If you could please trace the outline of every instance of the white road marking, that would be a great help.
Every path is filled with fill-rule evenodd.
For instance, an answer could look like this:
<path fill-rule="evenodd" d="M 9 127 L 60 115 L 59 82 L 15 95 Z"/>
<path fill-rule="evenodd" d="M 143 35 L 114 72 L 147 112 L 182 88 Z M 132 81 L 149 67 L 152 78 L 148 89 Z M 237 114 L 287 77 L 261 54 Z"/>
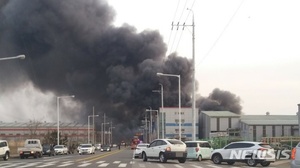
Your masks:
<path fill-rule="evenodd" d="M 109 163 L 103 163 L 98 166 L 99 167 L 105 167 L 109 165 Z"/>
<path fill-rule="evenodd" d="M 126 167 L 128 165 L 126 163 L 122 163 L 117 167 Z"/>
<path fill-rule="evenodd" d="M 85 163 L 83 164 L 77 166 L 79 167 L 85 167 L 91 164 L 92 163 Z"/>

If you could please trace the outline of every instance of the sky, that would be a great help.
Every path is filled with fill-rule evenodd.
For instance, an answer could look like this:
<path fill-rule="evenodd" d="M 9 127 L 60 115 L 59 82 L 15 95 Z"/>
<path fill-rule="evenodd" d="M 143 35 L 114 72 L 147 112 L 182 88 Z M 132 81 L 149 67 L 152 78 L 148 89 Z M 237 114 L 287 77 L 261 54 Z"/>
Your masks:
<path fill-rule="evenodd" d="M 300 63 L 300 52 L 299 48 L 300 42 L 300 10 L 298 9 L 300 5 L 300 1 L 296 0 L 182 0 L 128 0 L 124 1 L 114 0 L 107 1 L 116 10 L 115 26 L 121 26 L 127 24 L 134 26 L 140 33 L 144 30 L 155 30 L 159 31 L 168 47 L 167 55 L 175 51 L 181 56 L 192 58 L 192 17 L 194 12 L 195 50 L 196 78 L 199 83 L 197 93 L 206 97 L 216 88 L 228 91 L 240 97 L 244 114 L 253 114 L 264 115 L 268 111 L 272 115 L 295 115 L 298 110 L 297 104 L 300 104 L 300 72 L 298 66 Z M 174 26 L 172 31 L 172 23 L 182 25 L 185 23 L 185 28 Z M 191 9 L 193 13 L 189 10 L 187 8 Z"/>

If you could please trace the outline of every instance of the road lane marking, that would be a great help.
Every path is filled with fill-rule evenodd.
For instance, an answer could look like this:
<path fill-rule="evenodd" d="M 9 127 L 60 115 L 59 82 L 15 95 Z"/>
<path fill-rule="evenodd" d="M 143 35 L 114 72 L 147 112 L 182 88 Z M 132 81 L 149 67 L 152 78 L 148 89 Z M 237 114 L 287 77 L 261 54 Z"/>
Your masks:
<path fill-rule="evenodd" d="M 85 167 L 91 164 L 92 163 L 86 163 L 82 164 L 77 166 L 78 167 Z"/>
<path fill-rule="evenodd" d="M 121 161 L 114 161 L 113 164 L 117 164 L 121 163 Z"/>
<path fill-rule="evenodd" d="M 109 165 L 109 163 L 103 163 L 98 166 L 99 167 L 105 167 Z"/>
<path fill-rule="evenodd" d="M 126 163 L 122 163 L 117 167 L 126 167 L 128 165 Z"/>

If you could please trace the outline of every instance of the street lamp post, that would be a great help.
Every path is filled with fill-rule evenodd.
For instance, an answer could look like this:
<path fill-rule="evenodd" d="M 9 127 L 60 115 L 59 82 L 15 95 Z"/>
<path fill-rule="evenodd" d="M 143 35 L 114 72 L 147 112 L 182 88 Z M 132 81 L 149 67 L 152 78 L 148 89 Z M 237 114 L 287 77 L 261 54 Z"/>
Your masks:
<path fill-rule="evenodd" d="M 160 82 L 159 84 L 161 87 L 161 89 L 159 90 L 154 90 L 151 92 L 156 92 L 161 94 L 161 112 L 157 112 L 157 116 L 158 116 L 157 118 L 158 122 L 157 127 L 158 137 L 157 137 L 159 140 L 160 136 L 160 129 L 162 132 L 162 138 L 164 138 L 164 124 L 163 109 L 163 86 Z M 160 127 L 160 121 L 161 123 L 161 130 Z"/>
<path fill-rule="evenodd" d="M 75 96 L 76 95 L 72 95 L 70 96 L 63 96 L 57 97 L 57 144 L 58 146 L 60 141 L 59 132 L 59 121 L 60 117 L 58 116 L 60 116 L 59 107 L 59 99 L 64 98 L 74 98 Z"/>
<path fill-rule="evenodd" d="M 150 128 L 151 126 L 150 130 L 149 128 L 151 137 L 150 141 L 152 141 L 152 137 L 153 131 L 152 128 L 153 130 L 152 126 L 153 127 L 152 121 L 153 123 L 152 114 L 153 111 L 157 113 L 158 115 L 158 110 L 152 110 L 150 106 L 150 109 L 146 109 L 146 112 L 150 112 Z"/>
<path fill-rule="evenodd" d="M 8 60 L 15 59 L 25 59 L 25 55 L 17 55 L 19 56 L 8 57 L 0 58 L 0 61 Z"/>
<path fill-rule="evenodd" d="M 103 141 L 102 139 L 102 145 L 104 145 L 105 141 L 105 135 L 104 130 L 105 132 L 104 125 L 107 124 L 111 124 L 108 122 L 106 123 L 102 123 L 102 137 Z"/>
<path fill-rule="evenodd" d="M 178 79 L 178 98 L 179 96 L 178 100 L 178 104 L 179 116 L 178 115 L 179 119 L 179 140 L 181 140 L 181 86 L 180 79 L 180 75 L 169 74 L 157 73 L 158 76 L 162 76 L 177 77 Z"/>
<path fill-rule="evenodd" d="M 94 118 L 94 117 L 98 117 L 99 115 L 90 115 L 88 116 L 88 143 L 90 143 L 90 120 L 89 119 L 90 117 L 93 117 Z M 94 120 L 93 120 L 93 127 L 94 127 Z M 93 129 L 93 134 L 94 134 L 94 129 Z M 93 141 L 94 141 L 94 140 Z M 93 142 L 94 143 L 94 142 Z"/>
<path fill-rule="evenodd" d="M 112 135 L 112 129 L 116 127 L 111 127 L 113 126 L 109 127 L 110 133 L 110 144 L 113 144 Z M 112 126 L 112 123 L 111 124 Z"/>

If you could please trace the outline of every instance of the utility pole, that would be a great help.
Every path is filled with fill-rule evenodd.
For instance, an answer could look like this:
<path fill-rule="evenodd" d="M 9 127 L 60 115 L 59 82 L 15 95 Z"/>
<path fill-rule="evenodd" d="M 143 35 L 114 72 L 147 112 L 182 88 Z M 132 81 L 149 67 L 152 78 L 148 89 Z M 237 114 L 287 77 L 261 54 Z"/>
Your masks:
<path fill-rule="evenodd" d="M 181 25 L 179 24 L 173 25 L 173 21 L 172 24 L 172 30 L 174 26 L 177 26 L 177 31 L 180 26 L 184 27 L 183 28 L 183 31 L 186 26 L 192 26 L 192 59 L 193 57 L 192 71 L 193 77 L 192 75 L 193 80 L 192 84 L 193 88 L 192 97 L 192 128 L 192 140 L 195 141 L 196 139 L 196 120 L 195 103 L 195 28 L 194 17 L 194 13 L 191 9 L 187 8 L 187 10 L 191 11 L 193 15 L 192 18 L 192 24 L 190 25 L 186 25 L 185 23 Z"/>

